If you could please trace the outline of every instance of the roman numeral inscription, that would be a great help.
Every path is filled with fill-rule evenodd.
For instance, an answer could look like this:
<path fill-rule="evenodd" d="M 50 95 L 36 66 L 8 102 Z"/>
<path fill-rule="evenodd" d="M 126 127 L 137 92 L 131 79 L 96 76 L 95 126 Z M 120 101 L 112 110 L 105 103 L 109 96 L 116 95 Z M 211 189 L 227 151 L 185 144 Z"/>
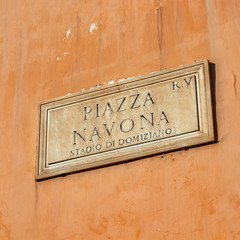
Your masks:
<path fill-rule="evenodd" d="M 204 60 L 188 65 L 147 75 L 139 78 L 85 92 L 64 97 L 39 104 L 39 118 L 37 163 L 36 170 L 36 179 L 43 179 L 59 175 L 93 168 L 140 158 L 146 156 L 206 143 L 214 141 L 213 123 L 210 84 L 208 69 L 208 62 Z"/>

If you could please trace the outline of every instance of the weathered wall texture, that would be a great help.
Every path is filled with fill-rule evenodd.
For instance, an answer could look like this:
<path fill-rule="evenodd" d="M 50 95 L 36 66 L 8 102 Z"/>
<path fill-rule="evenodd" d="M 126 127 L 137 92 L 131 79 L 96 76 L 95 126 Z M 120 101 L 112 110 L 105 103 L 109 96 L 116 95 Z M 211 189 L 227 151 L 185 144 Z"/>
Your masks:
<path fill-rule="evenodd" d="M 119 240 L 147 239 L 166 240 L 240 240 L 240 66 L 240 1 L 236 0 L 70 0 L 25 0 L 0 0 L 0 240 L 65 240 L 69 239 L 98 240 L 108 239 Z M 42 101 L 122 78 L 126 78 L 188 63 L 205 58 L 216 64 L 216 107 L 219 143 L 161 155 L 127 163 L 38 182 L 34 181 L 36 148 L 37 104 Z"/>

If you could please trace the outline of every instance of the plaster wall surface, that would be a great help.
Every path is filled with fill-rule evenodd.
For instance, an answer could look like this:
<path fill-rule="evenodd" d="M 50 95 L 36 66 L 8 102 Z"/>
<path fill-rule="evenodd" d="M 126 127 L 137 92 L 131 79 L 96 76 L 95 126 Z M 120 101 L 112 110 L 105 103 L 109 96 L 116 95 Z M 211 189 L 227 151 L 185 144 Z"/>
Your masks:
<path fill-rule="evenodd" d="M 240 240 L 240 70 L 240 1 L 234 0 L 100 0 L 82 1 L 72 0 L 65 1 L 41 0 L 0 0 L 0 240 L 7 240 L 82 240 L 103 240 L 107 239 L 120 240 L 146 239 L 159 240 Z M 72 93 L 114 80 L 147 74 L 154 71 L 177 66 L 206 58 L 215 64 L 215 74 L 216 112 L 219 143 L 155 156 L 131 162 L 55 178 L 39 182 L 35 182 L 35 168 L 37 121 L 37 106 L 39 102 Z"/>

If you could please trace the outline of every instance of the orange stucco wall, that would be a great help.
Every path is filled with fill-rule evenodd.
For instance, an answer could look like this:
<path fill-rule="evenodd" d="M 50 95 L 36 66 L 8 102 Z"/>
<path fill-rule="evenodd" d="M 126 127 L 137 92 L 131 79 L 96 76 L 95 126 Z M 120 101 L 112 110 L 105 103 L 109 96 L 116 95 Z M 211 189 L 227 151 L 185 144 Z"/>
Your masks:
<path fill-rule="evenodd" d="M 240 240 L 240 234 L 240 1 L 236 0 L 60 0 L 0 0 L 0 239 L 23 240 L 96 240 L 136 240 Z M 207 57 L 216 66 L 216 109 L 219 143 L 160 155 L 122 164 L 55 178 L 40 182 L 35 182 L 36 135 L 37 129 L 37 104 L 42 101 L 72 93 L 114 80 L 145 74 L 161 69 L 174 67 Z M 90 27 L 94 22 L 97 26 L 90 33 Z"/>

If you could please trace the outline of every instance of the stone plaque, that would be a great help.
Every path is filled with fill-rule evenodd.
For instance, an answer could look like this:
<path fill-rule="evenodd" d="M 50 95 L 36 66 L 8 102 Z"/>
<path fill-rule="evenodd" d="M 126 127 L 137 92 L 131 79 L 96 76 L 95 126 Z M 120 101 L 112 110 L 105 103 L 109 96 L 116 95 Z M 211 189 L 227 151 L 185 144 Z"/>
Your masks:
<path fill-rule="evenodd" d="M 215 140 L 213 124 L 211 90 L 208 61 L 206 60 L 168 70 L 161 71 L 96 89 L 70 95 L 44 102 L 39 104 L 38 149 L 36 167 L 36 179 L 43 179 L 55 176 L 131 160 L 168 151 L 209 143 Z"/>

